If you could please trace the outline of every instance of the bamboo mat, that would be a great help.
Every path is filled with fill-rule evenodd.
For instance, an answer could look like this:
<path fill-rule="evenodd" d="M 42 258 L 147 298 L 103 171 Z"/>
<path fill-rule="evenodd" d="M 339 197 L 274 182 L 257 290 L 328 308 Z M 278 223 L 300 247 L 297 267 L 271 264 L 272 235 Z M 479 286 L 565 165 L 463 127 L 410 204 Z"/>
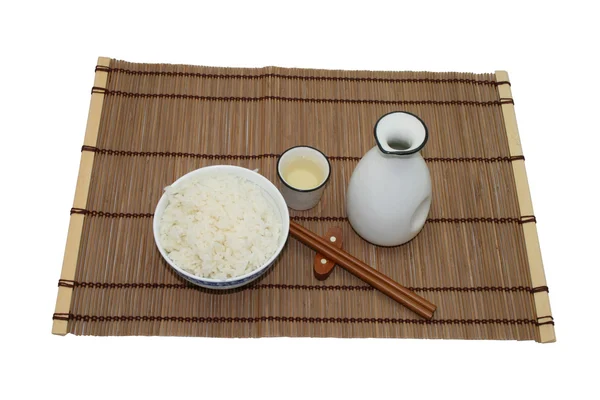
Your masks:
<path fill-rule="evenodd" d="M 346 71 L 276 68 L 243 69 L 157 64 L 139 64 L 100 58 L 98 62 L 59 289 L 52 333 L 86 335 L 162 335 L 232 337 L 265 337 L 272 336 L 499 339 L 554 341 L 554 329 L 532 207 L 507 74 Z M 323 283 L 313 277 L 314 252 L 291 238 L 272 270 L 250 287 L 219 293 L 192 287 L 176 275 L 161 258 L 152 238 L 152 213 L 165 187 L 187 172 L 207 165 L 230 164 L 256 169 L 277 185 L 276 157 L 287 148 L 301 144 L 317 147 L 330 157 L 333 174 L 318 207 L 304 212 L 290 211 L 293 219 L 321 235 L 334 225 L 342 227 L 344 249 L 439 306 L 433 320 L 427 322 L 338 267 Z M 375 145 L 372 128 L 380 116 L 396 109 L 418 114 L 427 124 L 431 136 L 422 153 L 430 168 L 434 198 L 427 223 L 416 239 L 401 247 L 383 248 L 370 245 L 355 235 L 345 215 L 345 192 L 351 174 L 361 156 Z"/>

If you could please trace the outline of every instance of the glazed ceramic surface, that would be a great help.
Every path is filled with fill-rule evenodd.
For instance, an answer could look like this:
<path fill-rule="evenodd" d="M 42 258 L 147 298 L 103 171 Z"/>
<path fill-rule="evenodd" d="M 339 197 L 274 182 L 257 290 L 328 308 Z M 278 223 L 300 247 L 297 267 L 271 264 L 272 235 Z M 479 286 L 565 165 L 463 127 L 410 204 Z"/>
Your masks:
<path fill-rule="evenodd" d="M 431 181 L 429 171 L 425 162 L 418 151 L 424 147 L 428 137 L 428 132 L 425 124 L 415 115 L 404 112 L 392 112 L 381 117 L 375 127 L 376 146 L 369 150 L 359 162 L 352 175 L 348 186 L 346 207 L 349 221 L 356 232 L 364 239 L 371 243 L 382 246 L 394 246 L 403 244 L 414 238 L 424 226 L 431 204 Z"/>

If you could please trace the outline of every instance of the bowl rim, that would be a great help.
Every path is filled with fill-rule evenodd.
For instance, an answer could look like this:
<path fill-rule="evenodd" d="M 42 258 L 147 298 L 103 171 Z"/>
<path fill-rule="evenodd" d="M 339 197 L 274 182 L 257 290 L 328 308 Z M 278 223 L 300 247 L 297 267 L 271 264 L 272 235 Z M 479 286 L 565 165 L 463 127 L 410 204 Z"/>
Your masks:
<path fill-rule="evenodd" d="M 153 233 L 155 244 L 164 260 L 173 268 L 178 272 L 191 279 L 200 281 L 204 283 L 233 283 L 237 281 L 243 280 L 260 272 L 272 265 L 283 249 L 287 242 L 289 234 L 289 211 L 287 205 L 283 196 L 279 190 L 269 179 L 255 171 L 248 168 L 232 165 L 212 165 L 199 168 L 191 171 L 181 176 L 169 186 L 174 186 L 190 178 L 190 176 L 200 170 L 222 169 L 234 171 L 244 170 L 248 173 L 254 174 L 267 186 L 271 186 L 277 194 L 278 199 L 273 198 L 273 202 L 281 201 L 285 215 L 282 216 L 282 234 L 285 238 L 278 246 L 272 256 L 259 267 L 252 271 L 243 275 L 225 279 L 205 278 L 190 273 L 177 266 L 168 256 L 160 243 L 159 236 L 159 229 L 160 221 L 157 214 L 159 208 L 166 199 L 166 193 L 163 188 L 163 193 L 156 206 L 154 211 L 153 222 Z M 281 211 L 280 206 L 277 211 Z M 267 194 L 272 197 L 270 193 Z"/>

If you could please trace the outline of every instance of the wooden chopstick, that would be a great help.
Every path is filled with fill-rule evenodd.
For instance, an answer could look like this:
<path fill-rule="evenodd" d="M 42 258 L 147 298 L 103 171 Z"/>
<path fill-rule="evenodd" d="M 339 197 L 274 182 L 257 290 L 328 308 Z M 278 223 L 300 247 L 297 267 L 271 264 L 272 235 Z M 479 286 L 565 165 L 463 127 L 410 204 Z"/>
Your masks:
<path fill-rule="evenodd" d="M 290 221 L 290 235 L 335 263 L 396 301 L 410 309 L 422 317 L 427 319 L 431 319 L 437 307 L 427 300 L 418 295 L 344 251 L 333 246 L 327 241 L 300 225 L 293 221 Z"/>
<path fill-rule="evenodd" d="M 294 222 L 294 230 L 297 230 L 304 235 L 313 237 L 312 238 L 320 241 L 322 245 L 326 245 L 330 247 L 339 254 L 340 257 L 345 257 L 361 268 L 365 269 L 367 273 L 373 275 L 378 279 L 385 281 L 389 285 L 393 287 L 398 291 L 409 297 L 414 301 L 421 304 L 426 308 L 432 311 L 432 312 L 436 310 L 436 306 L 427 300 L 419 296 L 380 272 L 367 265 L 353 256 L 334 246 L 331 246 L 329 242 L 318 236 L 304 227 Z"/>

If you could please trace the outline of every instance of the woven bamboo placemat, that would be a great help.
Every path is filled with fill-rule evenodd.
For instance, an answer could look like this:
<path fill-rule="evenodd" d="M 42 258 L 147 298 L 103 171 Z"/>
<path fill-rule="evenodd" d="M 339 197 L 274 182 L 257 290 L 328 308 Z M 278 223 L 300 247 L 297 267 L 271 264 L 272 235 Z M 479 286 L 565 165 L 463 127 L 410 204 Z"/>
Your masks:
<path fill-rule="evenodd" d="M 234 337 L 290 336 L 335 337 L 384 337 L 535 340 L 545 342 L 555 341 L 554 328 L 510 87 L 506 71 L 493 74 L 311 70 L 270 67 L 253 69 L 129 63 L 100 57 L 97 66 L 78 179 L 53 322 L 53 333 L 87 335 L 164 335 Z M 222 293 L 192 287 L 172 272 L 155 247 L 152 234 L 152 213 L 164 187 L 189 171 L 211 164 L 233 164 L 258 170 L 277 185 L 276 157 L 287 148 L 301 144 L 314 146 L 330 156 L 333 174 L 320 204 L 310 211 L 291 213 L 293 219 L 321 235 L 334 225 L 343 228 L 344 249 L 439 306 L 433 320 L 425 321 L 338 267 L 323 283 L 313 277 L 314 252 L 292 238 L 271 271 L 250 287 Z M 363 154 L 374 146 L 373 127 L 379 116 L 396 109 L 418 114 L 428 125 L 431 138 L 422 153 L 429 166 L 433 185 L 433 202 L 427 223 L 416 239 L 400 247 L 380 249 L 357 237 L 345 216 L 345 192 L 352 171 Z"/>

